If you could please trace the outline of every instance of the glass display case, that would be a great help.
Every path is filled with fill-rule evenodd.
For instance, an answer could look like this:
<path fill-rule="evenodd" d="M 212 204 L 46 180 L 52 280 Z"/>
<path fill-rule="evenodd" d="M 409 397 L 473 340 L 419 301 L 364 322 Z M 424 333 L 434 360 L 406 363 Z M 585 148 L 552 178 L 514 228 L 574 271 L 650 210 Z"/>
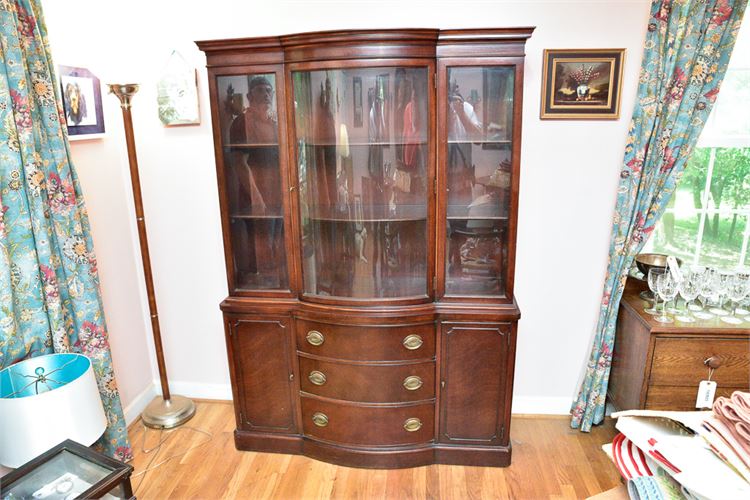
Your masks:
<path fill-rule="evenodd" d="M 0 495 L 1 500 L 28 499 L 46 499 L 50 500 L 88 498 L 119 499 L 134 499 L 130 479 L 133 470 L 131 466 L 100 454 L 74 441 L 67 440 L 2 477 Z"/>
<path fill-rule="evenodd" d="M 300 453 L 344 465 L 385 468 L 441 463 L 506 466 L 511 460 L 509 431 L 517 325 L 520 315 L 513 292 L 520 158 L 524 47 L 534 28 L 456 30 L 414 29 L 337 31 L 198 42 L 207 62 L 229 295 L 222 303 L 236 418 L 235 445 L 240 449 Z"/>

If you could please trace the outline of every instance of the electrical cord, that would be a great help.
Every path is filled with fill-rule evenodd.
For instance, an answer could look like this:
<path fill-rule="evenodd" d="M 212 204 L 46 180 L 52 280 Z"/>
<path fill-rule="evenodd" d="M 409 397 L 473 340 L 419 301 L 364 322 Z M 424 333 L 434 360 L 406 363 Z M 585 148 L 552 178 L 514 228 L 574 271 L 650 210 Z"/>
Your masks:
<path fill-rule="evenodd" d="M 159 439 L 157 444 L 153 447 L 149 449 L 145 448 L 146 440 L 146 435 L 149 429 L 145 424 L 141 423 L 143 428 L 140 450 L 144 455 L 154 453 L 147 464 L 145 469 L 132 475 L 133 478 L 142 476 L 133 492 L 134 496 L 143 482 L 147 473 L 158 468 L 172 459 L 183 456 L 193 449 L 203 446 L 213 439 L 212 433 L 201 429 L 184 425 L 175 429 L 168 430 L 166 436 L 162 437 L 164 434 L 164 428 L 159 428 Z M 163 445 L 168 441 L 169 437 L 175 434 L 182 430 L 189 430 L 207 436 L 207 438 L 201 442 L 188 448 L 187 450 L 172 455 L 162 460 L 155 465 L 152 465 L 161 450 Z"/>

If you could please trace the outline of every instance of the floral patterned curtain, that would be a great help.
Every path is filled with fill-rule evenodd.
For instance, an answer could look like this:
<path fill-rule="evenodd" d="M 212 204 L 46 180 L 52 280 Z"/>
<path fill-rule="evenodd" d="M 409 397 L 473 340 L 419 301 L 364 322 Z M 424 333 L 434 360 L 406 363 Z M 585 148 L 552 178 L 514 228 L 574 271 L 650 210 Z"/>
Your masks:
<path fill-rule="evenodd" d="M 603 420 L 618 310 L 629 268 L 663 213 L 676 187 L 715 101 L 730 58 L 748 0 L 653 0 L 649 21 L 635 107 L 629 131 L 620 178 L 613 224 L 607 273 L 597 328 L 584 380 L 572 409 L 572 427 L 586 431 Z"/>
<path fill-rule="evenodd" d="M 91 357 L 109 426 L 96 445 L 107 454 L 128 461 L 132 456 L 111 360 L 89 224 L 78 179 L 72 165 L 59 92 L 39 0 L 0 0 L 0 88 L 0 369 L 27 357 L 56 352 L 78 352 Z"/>

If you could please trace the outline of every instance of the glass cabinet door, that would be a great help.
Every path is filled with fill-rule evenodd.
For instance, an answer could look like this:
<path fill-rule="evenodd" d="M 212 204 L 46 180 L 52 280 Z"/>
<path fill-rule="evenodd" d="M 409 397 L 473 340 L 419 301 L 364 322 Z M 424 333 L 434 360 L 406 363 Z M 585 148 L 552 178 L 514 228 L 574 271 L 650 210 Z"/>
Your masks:
<path fill-rule="evenodd" d="M 468 296 L 503 296 L 507 274 L 508 250 L 508 223 L 511 198 L 514 71 L 514 66 L 461 67 L 447 67 L 447 102 L 438 104 L 446 107 L 447 147 L 445 154 L 447 211 L 445 251 L 445 294 Z"/>
<path fill-rule="evenodd" d="M 427 295 L 429 150 L 428 75 L 428 67 L 382 67 L 303 71 L 292 71 L 301 222 L 304 293 L 308 295 L 342 297 L 356 299 L 422 297 Z"/>
<path fill-rule="evenodd" d="M 217 95 L 220 101 L 219 110 L 226 196 L 230 229 L 235 289 L 242 290 L 284 290 L 289 288 L 284 239 L 284 225 L 276 91 L 277 83 L 274 73 L 217 76 Z"/>

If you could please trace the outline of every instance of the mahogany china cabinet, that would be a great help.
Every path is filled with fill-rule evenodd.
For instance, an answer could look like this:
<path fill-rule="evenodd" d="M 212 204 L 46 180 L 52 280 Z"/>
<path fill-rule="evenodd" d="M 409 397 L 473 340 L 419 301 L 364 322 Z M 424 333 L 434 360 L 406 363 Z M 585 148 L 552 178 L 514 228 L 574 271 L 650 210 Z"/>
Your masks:
<path fill-rule="evenodd" d="M 520 156 L 524 47 L 534 28 L 439 30 L 427 29 L 341 31 L 197 42 L 206 54 L 229 295 L 222 303 L 236 418 L 235 442 L 238 449 L 302 454 L 340 465 L 396 469 L 434 463 L 507 466 L 512 458 L 509 434 L 517 324 L 521 315 L 513 294 Z"/>

